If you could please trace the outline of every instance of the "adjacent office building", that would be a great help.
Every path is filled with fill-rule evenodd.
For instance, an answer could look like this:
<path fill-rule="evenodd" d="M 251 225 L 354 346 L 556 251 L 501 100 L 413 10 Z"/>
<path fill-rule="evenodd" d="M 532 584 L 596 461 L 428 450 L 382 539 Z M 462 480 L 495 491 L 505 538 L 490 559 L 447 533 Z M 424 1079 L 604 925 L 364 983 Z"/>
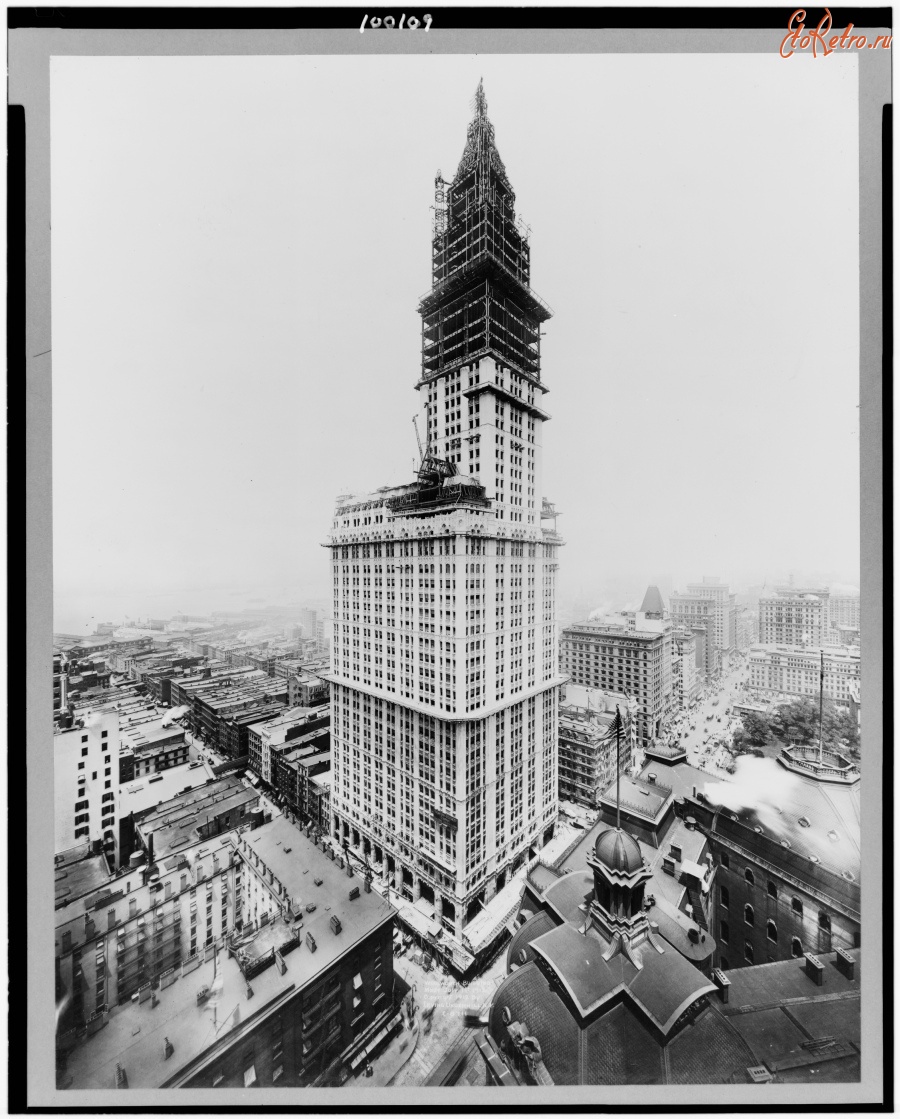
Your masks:
<path fill-rule="evenodd" d="M 707 675 L 713 675 L 722 669 L 724 656 L 736 646 L 735 620 L 736 616 L 736 595 L 731 593 L 729 587 L 714 576 L 704 576 L 702 582 L 688 585 L 686 593 L 672 593 L 669 605 L 672 623 L 676 626 L 703 626 L 707 631 Z"/>

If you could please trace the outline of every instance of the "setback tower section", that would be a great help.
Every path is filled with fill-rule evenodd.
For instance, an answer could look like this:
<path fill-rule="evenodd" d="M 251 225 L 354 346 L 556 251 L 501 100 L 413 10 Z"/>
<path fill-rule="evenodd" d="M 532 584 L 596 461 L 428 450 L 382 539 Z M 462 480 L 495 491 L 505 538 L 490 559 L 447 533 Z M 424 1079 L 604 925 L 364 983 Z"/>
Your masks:
<path fill-rule="evenodd" d="M 402 918 L 461 972 L 472 968 L 510 918 L 489 902 L 553 833 L 557 812 L 558 649 L 554 612 L 559 538 L 554 507 L 541 496 L 543 386 L 540 370 L 540 327 L 552 312 L 531 289 L 528 232 L 515 213 L 515 197 L 497 148 L 480 83 L 462 159 L 452 183 L 436 176 L 432 289 L 421 299 L 420 468 L 410 484 L 338 499 L 328 546 L 332 555 L 334 610 L 332 658 L 332 835 L 371 865 L 378 888 L 389 890 Z"/>

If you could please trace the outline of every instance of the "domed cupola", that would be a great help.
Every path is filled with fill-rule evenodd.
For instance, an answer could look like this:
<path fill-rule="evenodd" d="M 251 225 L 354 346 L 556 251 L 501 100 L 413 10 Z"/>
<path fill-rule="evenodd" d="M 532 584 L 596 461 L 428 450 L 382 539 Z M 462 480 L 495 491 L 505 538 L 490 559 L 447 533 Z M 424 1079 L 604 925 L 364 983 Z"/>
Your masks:
<path fill-rule="evenodd" d="M 618 828 L 609 828 L 598 836 L 594 849 L 594 858 L 611 871 L 632 873 L 643 868 L 644 860 L 638 842 L 629 834 Z"/>
<path fill-rule="evenodd" d="M 593 853 L 587 860 L 594 874 L 594 894 L 590 908 L 591 921 L 604 937 L 612 942 L 606 958 L 610 958 L 622 950 L 636 967 L 641 968 L 639 957 L 633 954 L 633 949 L 648 938 L 655 948 L 662 949 L 650 935 L 649 923 L 644 910 L 644 889 L 652 874 L 636 839 L 619 827 L 606 829 L 597 839 Z"/>

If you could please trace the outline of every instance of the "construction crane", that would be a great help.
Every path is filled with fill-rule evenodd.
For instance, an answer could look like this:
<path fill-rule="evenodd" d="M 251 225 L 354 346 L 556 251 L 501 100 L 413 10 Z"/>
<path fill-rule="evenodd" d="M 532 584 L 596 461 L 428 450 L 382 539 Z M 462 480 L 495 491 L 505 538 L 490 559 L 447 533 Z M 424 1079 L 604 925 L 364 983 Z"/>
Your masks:
<path fill-rule="evenodd" d="M 417 419 L 418 420 L 417 414 L 413 415 L 412 420 L 414 426 L 419 453 L 420 459 L 420 469 L 424 460 L 426 451 L 423 447 L 420 435 L 419 435 Z"/>

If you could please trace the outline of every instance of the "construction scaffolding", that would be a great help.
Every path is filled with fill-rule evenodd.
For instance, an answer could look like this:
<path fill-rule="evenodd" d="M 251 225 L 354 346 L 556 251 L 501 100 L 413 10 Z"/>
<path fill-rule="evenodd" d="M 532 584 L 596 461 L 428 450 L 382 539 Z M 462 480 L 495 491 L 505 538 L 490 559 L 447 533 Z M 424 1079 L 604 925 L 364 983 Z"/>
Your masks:
<path fill-rule="evenodd" d="M 528 227 L 515 216 L 515 197 L 495 145 L 493 125 L 488 119 L 481 86 L 475 102 L 476 115 L 469 126 L 466 147 L 455 178 L 448 185 L 439 171 L 435 181 L 432 288 L 420 301 L 419 310 L 422 316 L 422 373 L 424 381 L 491 352 L 504 365 L 538 381 L 540 372 L 540 325 L 552 315 L 551 309 L 531 290 Z"/>

